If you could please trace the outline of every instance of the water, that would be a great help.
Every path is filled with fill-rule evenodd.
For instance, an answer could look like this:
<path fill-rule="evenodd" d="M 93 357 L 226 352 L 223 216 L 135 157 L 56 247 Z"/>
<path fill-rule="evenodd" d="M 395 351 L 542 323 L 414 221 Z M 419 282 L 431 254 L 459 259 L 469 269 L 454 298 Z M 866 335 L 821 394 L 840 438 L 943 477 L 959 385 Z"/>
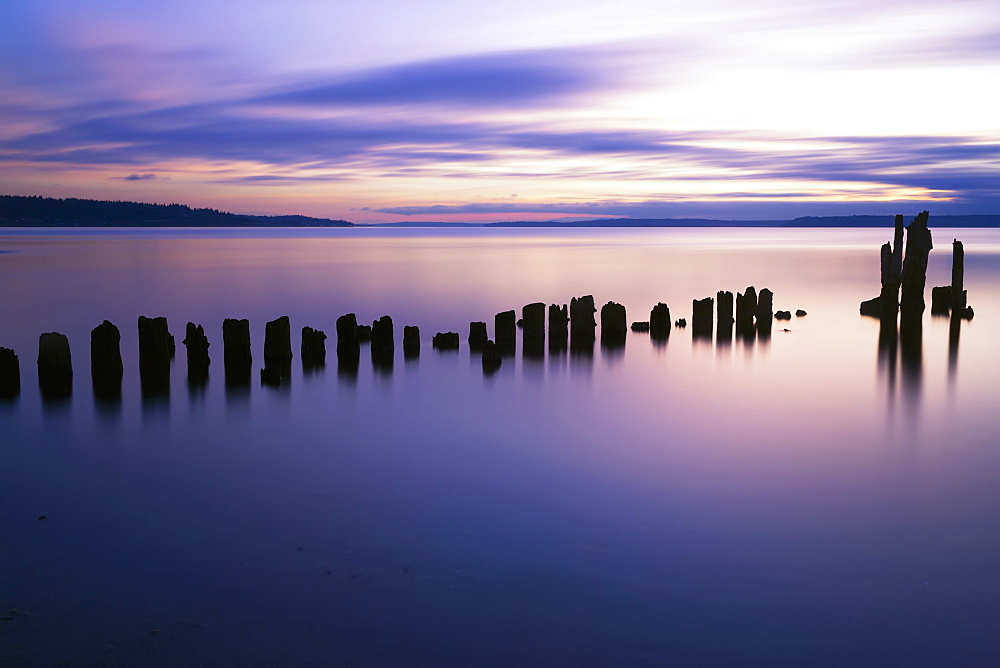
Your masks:
<path fill-rule="evenodd" d="M 0 231 L 0 344 L 18 351 L 23 374 L 20 398 L 0 405 L 0 661 L 47 665 L 59 662 L 138 665 L 355 664 L 488 665 L 841 664 L 995 664 L 1000 658 L 1000 484 L 996 380 L 1000 365 L 1000 231 L 936 229 L 927 288 L 950 283 L 950 239 L 966 242 L 966 287 L 977 316 L 954 336 L 947 320 L 924 315 L 920 349 L 880 358 L 878 321 L 858 316 L 858 302 L 878 293 L 878 249 L 892 230 L 346 230 Z M 469 320 L 491 321 L 495 313 L 536 301 L 564 303 L 584 293 L 625 304 L 630 321 L 644 319 L 658 300 L 690 320 L 690 300 L 749 285 L 775 291 L 775 308 L 809 312 L 775 327 L 769 340 L 702 341 L 677 328 L 663 347 L 631 332 L 623 349 L 594 348 L 593 355 L 516 356 L 489 377 L 465 345 Z M 261 366 L 264 322 L 289 314 L 296 357 L 288 387 L 226 388 L 221 371 L 221 319 L 250 318 L 256 370 Z M 373 370 L 365 348 L 357 375 L 339 374 L 333 322 L 349 311 L 363 323 L 392 314 L 398 343 L 392 371 Z M 168 396 L 144 400 L 139 389 L 135 324 L 138 315 L 166 316 L 179 344 Z M 125 375 L 121 404 L 95 404 L 89 378 L 89 331 L 107 317 L 121 328 Z M 49 330 L 69 335 L 76 369 L 71 400 L 42 402 L 33 372 L 38 336 Z M 206 325 L 213 361 L 207 386 L 188 387 L 181 337 L 188 320 Z M 298 362 L 298 331 L 306 324 L 330 334 L 327 369 L 306 374 Z M 405 362 L 399 338 L 408 324 L 421 326 L 421 358 Z M 461 333 L 461 351 L 441 354 L 429 345 L 438 330 Z"/>

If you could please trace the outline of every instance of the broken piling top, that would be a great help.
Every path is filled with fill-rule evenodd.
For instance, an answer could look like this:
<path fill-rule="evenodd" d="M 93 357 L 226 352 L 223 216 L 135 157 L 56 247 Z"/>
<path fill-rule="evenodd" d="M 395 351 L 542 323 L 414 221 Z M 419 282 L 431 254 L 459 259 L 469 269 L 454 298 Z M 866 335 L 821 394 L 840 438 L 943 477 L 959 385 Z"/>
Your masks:
<path fill-rule="evenodd" d="M 358 348 L 360 344 L 358 337 L 358 325 L 355 313 L 348 313 L 337 318 L 336 322 L 337 340 L 337 352 L 352 352 Z"/>
<path fill-rule="evenodd" d="M 403 344 L 404 356 L 411 359 L 418 356 L 420 352 L 420 335 L 418 326 L 404 326 L 403 331 Z"/>
<path fill-rule="evenodd" d="M 209 351 L 210 344 L 204 331 L 204 327 L 191 322 L 186 323 L 186 335 L 182 342 L 185 346 L 187 351 L 187 358 L 189 363 L 208 363 L 209 359 Z"/>
<path fill-rule="evenodd" d="M 592 295 L 587 295 L 577 298 L 572 298 L 570 304 L 570 326 L 573 331 L 579 333 L 588 333 L 592 334 L 596 328 L 596 320 L 595 316 L 596 310 L 594 299 Z"/>
<path fill-rule="evenodd" d="M 510 310 L 495 314 L 495 335 L 496 343 L 502 347 L 505 344 L 516 341 L 516 314 L 514 310 Z"/>
<path fill-rule="evenodd" d="M 326 350 L 325 343 L 327 336 L 324 331 L 306 326 L 302 328 L 300 350 L 300 356 L 304 363 L 308 364 L 325 362 Z"/>
<path fill-rule="evenodd" d="M 234 319 L 226 318 L 223 323 L 224 359 L 231 361 L 248 361 L 252 360 L 249 319 Z"/>
<path fill-rule="evenodd" d="M 601 323 L 602 335 L 624 335 L 628 329 L 626 309 L 623 305 L 609 300 L 601 309 Z"/>
<path fill-rule="evenodd" d="M 906 228 L 906 248 L 902 271 L 902 294 L 900 302 L 901 308 L 918 309 L 924 309 L 924 293 L 928 255 L 933 246 L 931 233 L 928 227 L 929 212 L 925 211 L 915 217 L 914 221 Z"/>
<path fill-rule="evenodd" d="M 657 338 L 664 338 L 668 336 L 670 332 L 672 322 L 669 307 L 664 303 L 660 302 L 655 305 L 650 312 L 649 325 L 649 330 L 652 337 Z"/>
<path fill-rule="evenodd" d="M 174 336 L 169 332 L 167 317 L 160 317 L 150 318 L 139 315 L 138 322 L 138 334 L 140 365 L 154 363 L 162 363 L 165 359 L 168 363 L 173 356 L 175 349 Z"/>
<path fill-rule="evenodd" d="M 117 327 L 108 320 L 104 321 L 92 330 L 90 343 L 91 347 L 91 367 L 92 375 L 96 377 L 121 378 L 123 374 L 123 363 L 120 348 L 120 333 Z"/>
<path fill-rule="evenodd" d="M 265 328 L 264 357 L 266 366 L 269 360 L 291 360 L 292 352 L 290 332 L 290 321 L 288 316 L 282 316 L 274 320 L 267 322 Z"/>
<path fill-rule="evenodd" d="M 711 326 L 713 322 L 714 300 L 711 296 L 701 299 L 696 299 L 692 300 L 692 325 L 696 328 L 703 325 Z"/>
<path fill-rule="evenodd" d="M 18 357 L 12 349 L 0 347 L 0 399 L 12 399 L 18 395 L 20 390 L 20 373 Z"/>
<path fill-rule="evenodd" d="M 967 298 L 964 286 L 964 244 L 960 241 L 954 238 L 953 243 L 952 274 L 952 307 L 955 309 L 964 309 L 967 305 Z"/>
<path fill-rule="evenodd" d="M 737 293 L 736 298 L 736 323 L 738 327 L 743 327 L 752 326 L 757 309 L 757 294 L 754 286 L 748 286 L 743 293 Z"/>
<path fill-rule="evenodd" d="M 487 340 L 484 345 L 482 351 L 482 366 L 485 373 L 490 374 L 496 371 L 502 365 L 503 357 L 499 348 L 492 340 Z"/>
<path fill-rule="evenodd" d="M 894 224 L 894 236 L 892 250 L 892 255 L 891 268 L 895 282 L 898 286 L 902 278 L 903 254 L 904 228 L 904 216 L 901 214 L 896 214 Z"/>
<path fill-rule="evenodd" d="M 734 297 L 732 292 L 726 291 L 718 291 L 716 295 L 716 316 L 719 324 L 732 323 L 734 320 Z"/>
<path fill-rule="evenodd" d="M 71 394 L 73 373 L 69 341 L 67 337 L 60 333 L 51 332 L 41 334 L 39 340 L 39 350 L 37 362 L 39 386 L 44 400 L 57 400 L 67 397 Z"/>
<path fill-rule="evenodd" d="M 770 321 L 773 317 L 773 292 L 766 288 L 762 288 L 758 295 L 755 313 L 759 326 L 763 321 Z"/>
<path fill-rule="evenodd" d="M 485 322 L 479 321 L 470 322 L 470 331 L 468 339 L 469 347 L 473 350 L 481 350 L 488 339 L 487 326 Z"/>
<path fill-rule="evenodd" d="M 432 339 L 432 345 L 435 349 L 442 350 L 459 350 L 459 334 L 456 332 L 447 332 L 445 333 L 436 333 Z"/>
<path fill-rule="evenodd" d="M 371 329 L 371 349 L 373 354 L 384 353 L 388 353 L 394 351 L 394 345 L 393 324 L 390 316 L 385 315 L 373 322 Z"/>
<path fill-rule="evenodd" d="M 538 302 L 526 305 L 522 308 L 523 336 L 527 339 L 544 339 L 545 333 L 545 325 L 546 305 L 543 303 Z"/>

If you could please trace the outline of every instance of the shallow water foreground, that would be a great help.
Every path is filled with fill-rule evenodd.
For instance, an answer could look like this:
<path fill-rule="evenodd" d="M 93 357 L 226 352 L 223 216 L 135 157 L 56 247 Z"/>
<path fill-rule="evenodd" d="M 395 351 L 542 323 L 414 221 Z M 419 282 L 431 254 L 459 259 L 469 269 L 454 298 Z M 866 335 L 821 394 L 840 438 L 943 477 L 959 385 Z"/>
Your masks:
<path fill-rule="evenodd" d="M 858 316 L 858 302 L 879 292 L 878 249 L 892 230 L 477 230 L 0 231 L 0 344 L 19 352 L 22 394 L 0 410 L 0 662 L 146 665 L 355 664 L 880 664 L 988 664 L 1000 661 L 1000 412 L 996 411 L 1000 348 L 1000 231 L 935 229 L 927 289 L 950 282 L 950 238 L 966 242 L 966 288 L 977 315 L 953 337 L 947 320 L 924 315 L 920 349 L 879 356 L 879 321 Z M 768 340 L 693 340 L 689 327 L 656 346 L 646 334 L 629 334 L 624 348 L 525 359 L 521 350 L 490 377 L 464 344 L 469 324 L 534 301 L 564 303 L 584 293 L 625 304 L 630 320 L 644 320 L 658 300 L 690 320 L 691 300 L 752 285 L 773 289 L 776 309 L 806 309 L 809 315 L 776 325 Z M 187 320 L 203 324 L 213 348 L 208 384 L 189 386 L 180 345 L 167 396 L 143 398 L 139 388 L 135 324 L 138 316 L 166 316 L 179 343 Z M 374 370 L 363 348 L 358 374 L 339 374 L 331 337 L 326 369 L 304 373 L 298 358 L 298 330 L 307 325 L 333 334 L 336 317 L 351 311 L 364 323 L 392 314 L 397 340 L 393 368 Z M 121 328 L 126 381 L 119 404 L 95 404 L 89 383 L 88 332 L 106 317 Z M 70 400 L 43 403 L 33 374 L 38 335 L 53 330 L 69 336 L 76 375 Z M 289 314 L 296 356 L 290 385 L 277 390 L 258 385 L 265 322 Z M 225 317 L 250 318 L 255 378 L 248 388 L 223 383 L 221 324 Z M 402 325 L 420 325 L 423 344 L 418 361 L 402 359 Z M 463 342 L 458 353 L 435 352 L 429 342 L 437 331 L 459 331 Z"/>

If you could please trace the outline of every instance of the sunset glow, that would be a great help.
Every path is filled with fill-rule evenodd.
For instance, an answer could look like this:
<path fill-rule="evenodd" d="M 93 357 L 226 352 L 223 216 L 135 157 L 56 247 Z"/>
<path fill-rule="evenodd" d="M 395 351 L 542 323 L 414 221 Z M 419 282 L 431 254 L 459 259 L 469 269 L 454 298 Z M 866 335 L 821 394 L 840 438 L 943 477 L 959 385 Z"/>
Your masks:
<path fill-rule="evenodd" d="M 352 6 L 299 0 L 253 5 L 224 1 L 169 3 L 101 1 L 32 3 L 14 0 L 1 11 L 0 177 L 4 194 L 173 202 L 251 213 L 302 214 L 364 222 L 533 219 L 608 216 L 758 219 L 804 215 L 892 213 L 930 207 L 940 214 L 997 213 L 1000 194 L 1000 138 L 994 86 L 1000 78 L 1000 6 L 990 0 L 792 3 L 688 2 L 510 2 L 491 8 L 448 0 L 419 5 L 379 0 Z"/>

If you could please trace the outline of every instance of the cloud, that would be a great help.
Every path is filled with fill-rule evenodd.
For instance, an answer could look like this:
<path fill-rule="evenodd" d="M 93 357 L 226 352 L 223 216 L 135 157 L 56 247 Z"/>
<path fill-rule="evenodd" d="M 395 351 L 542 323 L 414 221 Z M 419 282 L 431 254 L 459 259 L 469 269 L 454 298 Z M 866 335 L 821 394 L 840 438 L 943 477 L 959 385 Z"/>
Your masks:
<path fill-rule="evenodd" d="M 121 177 L 114 177 L 115 180 L 134 181 L 139 181 L 156 180 L 164 178 L 154 173 L 134 173 L 127 176 Z"/>
<path fill-rule="evenodd" d="M 609 54 L 596 49 L 549 49 L 487 54 L 410 63 L 366 71 L 353 76 L 260 97 L 254 102 L 327 107 L 348 107 L 416 105 L 436 105 L 483 108 L 502 108 L 547 105 L 586 93 L 608 88 L 611 82 L 605 71 Z"/>

